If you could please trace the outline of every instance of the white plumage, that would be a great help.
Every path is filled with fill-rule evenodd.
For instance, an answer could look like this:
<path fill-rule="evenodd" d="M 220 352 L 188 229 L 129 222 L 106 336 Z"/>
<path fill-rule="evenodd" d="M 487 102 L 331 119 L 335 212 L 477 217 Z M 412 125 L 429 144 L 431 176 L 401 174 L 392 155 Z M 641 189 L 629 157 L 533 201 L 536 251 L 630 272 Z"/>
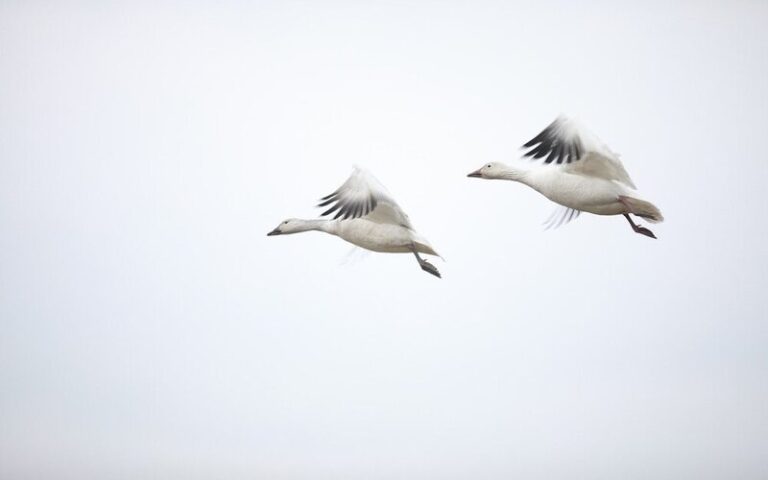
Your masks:
<path fill-rule="evenodd" d="M 349 178 L 334 192 L 322 198 L 318 207 L 329 207 L 321 216 L 335 215 L 332 220 L 324 219 L 305 220 L 301 219 L 289 219 L 284 221 L 267 235 L 289 234 L 315 230 L 335 235 L 355 245 L 372 251 L 388 253 L 413 253 L 422 269 L 440 278 L 440 273 L 431 263 L 420 257 L 419 253 L 439 256 L 428 242 L 414 230 L 409 218 L 378 180 L 368 172 L 356 166 Z"/>
<path fill-rule="evenodd" d="M 560 206 L 545 223 L 548 229 L 576 219 L 581 211 L 601 215 L 624 215 L 635 232 L 651 237 L 656 237 L 649 229 L 635 224 L 629 215 L 636 215 L 654 223 L 663 221 L 663 216 L 657 207 L 642 198 L 618 156 L 594 135 L 575 120 L 561 115 L 539 134 L 523 146 L 527 151 L 523 156 L 542 161 L 535 164 L 523 164 L 507 165 L 500 163 L 490 163 L 467 176 L 490 179 L 500 179 L 516 181 L 526 184 Z"/>

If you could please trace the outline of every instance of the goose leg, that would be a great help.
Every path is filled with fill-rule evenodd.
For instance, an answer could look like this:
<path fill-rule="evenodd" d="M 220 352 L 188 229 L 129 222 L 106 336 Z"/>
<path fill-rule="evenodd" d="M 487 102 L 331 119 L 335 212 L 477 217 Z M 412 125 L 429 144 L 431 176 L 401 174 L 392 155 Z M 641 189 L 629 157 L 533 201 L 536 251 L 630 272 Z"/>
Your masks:
<path fill-rule="evenodd" d="M 627 202 L 626 197 L 618 196 L 618 201 L 622 203 L 627 209 L 627 213 L 623 214 L 630 224 L 633 230 L 637 233 L 656 239 L 656 237 L 650 229 L 635 224 L 629 215 L 631 213 L 637 215 L 632 208 L 631 203 Z"/>
<path fill-rule="evenodd" d="M 433 275 L 441 279 L 441 275 L 437 268 L 425 259 L 421 258 L 414 246 L 413 252 L 420 266 L 424 271 Z"/>
<path fill-rule="evenodd" d="M 629 215 L 625 213 L 624 216 L 629 222 L 633 230 L 637 233 L 656 239 L 656 238 L 652 231 L 647 228 L 643 227 L 639 225 L 635 224 Z"/>

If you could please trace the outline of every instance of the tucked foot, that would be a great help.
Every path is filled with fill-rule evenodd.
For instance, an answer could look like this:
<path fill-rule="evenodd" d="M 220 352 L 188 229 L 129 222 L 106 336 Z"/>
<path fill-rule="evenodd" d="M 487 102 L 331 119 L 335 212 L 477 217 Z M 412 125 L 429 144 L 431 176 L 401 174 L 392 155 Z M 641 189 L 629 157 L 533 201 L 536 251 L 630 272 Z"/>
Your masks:
<path fill-rule="evenodd" d="M 441 279 L 441 275 L 437 268 L 425 259 L 419 259 L 419 264 L 423 270 Z"/>
<path fill-rule="evenodd" d="M 647 228 L 637 225 L 634 231 L 641 234 L 655 239 L 657 238 L 652 231 Z"/>
<path fill-rule="evenodd" d="M 652 231 L 646 228 L 636 224 L 634 222 L 628 214 L 624 214 L 624 216 L 628 221 L 635 232 L 655 239 L 657 238 Z"/>

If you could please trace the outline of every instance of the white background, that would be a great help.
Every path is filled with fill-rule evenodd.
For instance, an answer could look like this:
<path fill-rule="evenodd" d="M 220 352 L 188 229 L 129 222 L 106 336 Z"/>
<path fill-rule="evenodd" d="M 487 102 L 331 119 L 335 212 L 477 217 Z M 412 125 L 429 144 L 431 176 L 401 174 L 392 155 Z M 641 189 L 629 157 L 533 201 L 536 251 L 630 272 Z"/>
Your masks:
<path fill-rule="evenodd" d="M 765 2 L 536 2 L 252 2 L 6 2 L 0 6 L 0 474 L 1 478 L 454 479 L 597 479 L 766 478 L 768 474 L 768 366 L 766 209 L 768 100 Z M 617 152 L 645 196 L 659 206 L 668 221 L 652 227 L 658 241 L 633 233 L 624 218 L 585 215 L 557 231 L 542 231 L 553 204 L 523 185 L 465 178 L 487 161 L 515 161 L 520 146 L 562 112 L 576 115 Z M 350 245 L 321 233 L 268 238 L 264 235 L 286 217 L 316 217 L 315 201 L 344 181 L 354 163 L 366 167 L 382 181 L 447 261 L 437 261 L 443 280 L 422 273 L 412 256 L 375 254 L 341 265 Z"/>

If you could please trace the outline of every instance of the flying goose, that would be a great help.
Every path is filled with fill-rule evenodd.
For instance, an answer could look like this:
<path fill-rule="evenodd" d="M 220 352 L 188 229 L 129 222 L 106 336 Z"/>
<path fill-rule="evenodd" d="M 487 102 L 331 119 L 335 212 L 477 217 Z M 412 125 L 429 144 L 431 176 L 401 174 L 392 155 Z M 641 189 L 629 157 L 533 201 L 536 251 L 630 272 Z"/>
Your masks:
<path fill-rule="evenodd" d="M 522 147 L 528 150 L 523 156 L 535 159 L 544 158 L 543 163 L 534 166 L 524 165 L 519 162 L 515 166 L 495 162 L 489 163 L 467 176 L 479 178 L 511 180 L 526 184 L 560 206 L 545 223 L 548 227 L 557 226 L 575 219 L 582 211 L 600 215 L 623 215 L 629 222 L 634 231 L 652 238 L 656 238 L 652 231 L 635 223 L 629 214 L 643 218 L 653 223 L 663 221 L 663 216 L 656 206 L 640 197 L 633 182 L 621 162 L 618 155 L 612 151 L 596 137 L 571 118 L 561 116 Z"/>
<path fill-rule="evenodd" d="M 296 233 L 315 230 L 335 235 L 355 245 L 375 252 L 396 253 L 413 253 L 422 269 L 440 279 L 440 274 L 436 267 L 418 254 L 421 253 L 439 256 L 428 242 L 413 229 L 409 218 L 389 194 L 381 183 L 365 170 L 355 167 L 349 178 L 335 191 L 321 199 L 318 207 L 330 207 L 320 215 L 328 216 L 336 212 L 332 219 L 288 219 L 280 223 L 268 236 Z"/>

